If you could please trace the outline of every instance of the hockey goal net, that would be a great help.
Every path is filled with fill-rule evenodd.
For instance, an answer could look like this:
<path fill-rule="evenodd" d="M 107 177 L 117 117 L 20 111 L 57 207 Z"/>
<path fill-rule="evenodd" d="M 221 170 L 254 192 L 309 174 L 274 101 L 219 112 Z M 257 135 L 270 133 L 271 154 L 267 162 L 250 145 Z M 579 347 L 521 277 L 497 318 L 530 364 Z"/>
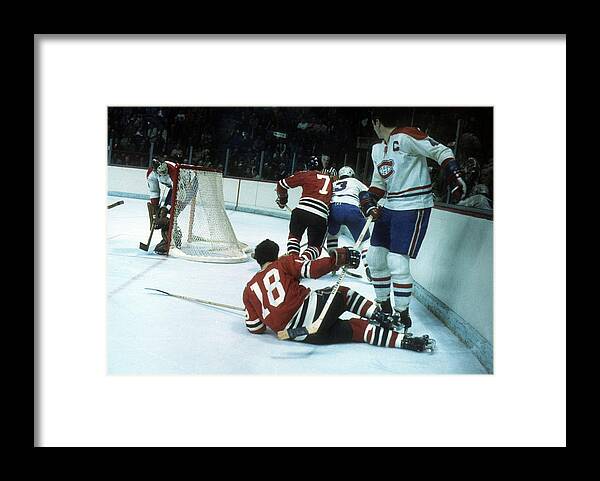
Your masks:
<path fill-rule="evenodd" d="M 202 262 L 231 263 L 247 261 L 250 257 L 250 250 L 247 245 L 238 240 L 225 210 L 223 191 L 222 173 L 216 170 L 178 163 L 171 198 L 172 211 L 169 228 L 169 255 Z"/>

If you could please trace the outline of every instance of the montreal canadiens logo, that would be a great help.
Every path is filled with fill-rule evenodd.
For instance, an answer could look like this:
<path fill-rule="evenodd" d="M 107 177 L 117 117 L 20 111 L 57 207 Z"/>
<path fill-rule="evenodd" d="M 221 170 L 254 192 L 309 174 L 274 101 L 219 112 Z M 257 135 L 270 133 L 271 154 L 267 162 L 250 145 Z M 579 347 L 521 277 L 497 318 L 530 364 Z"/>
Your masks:
<path fill-rule="evenodd" d="M 380 163 L 377 167 L 379 173 L 382 178 L 386 179 L 394 173 L 393 165 L 393 161 L 391 160 L 384 160 L 384 161 Z"/>

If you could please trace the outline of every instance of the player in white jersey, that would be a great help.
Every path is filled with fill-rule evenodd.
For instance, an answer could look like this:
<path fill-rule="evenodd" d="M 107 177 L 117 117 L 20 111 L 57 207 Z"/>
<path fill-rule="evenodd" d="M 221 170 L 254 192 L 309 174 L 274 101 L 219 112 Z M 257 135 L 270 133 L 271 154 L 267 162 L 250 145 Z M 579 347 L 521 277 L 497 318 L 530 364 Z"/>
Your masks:
<path fill-rule="evenodd" d="M 439 143 L 417 128 L 399 126 L 394 109 L 379 109 L 373 116 L 372 123 L 375 133 L 382 142 L 374 145 L 372 149 L 374 172 L 369 190 L 359 194 L 361 208 L 365 216 L 371 215 L 375 221 L 367 258 L 377 301 L 385 312 L 397 311 L 404 325 L 412 325 L 408 310 L 413 288 L 413 281 L 410 271 L 410 259 L 416 258 L 424 238 L 433 204 L 432 184 L 427 165 L 427 157 L 440 164 L 453 201 L 458 203 L 464 196 L 466 189 L 459 166 L 451 149 Z M 381 206 L 377 202 L 385 196 L 385 200 Z"/>
<path fill-rule="evenodd" d="M 365 218 L 360 209 L 359 198 L 360 192 L 367 190 L 367 186 L 355 178 L 355 173 L 351 167 L 345 166 L 339 170 L 339 180 L 335 181 L 333 185 L 333 194 L 330 203 L 330 209 L 328 221 L 327 250 L 338 248 L 339 233 L 341 226 L 345 225 L 351 233 L 354 241 L 357 240 L 366 222 Z M 366 263 L 366 256 L 369 237 L 371 233 L 367 232 L 359 248 L 361 252 L 361 257 L 369 276 L 368 266 Z"/>
<path fill-rule="evenodd" d="M 178 175 L 178 168 L 176 163 L 166 160 L 165 156 L 154 158 L 146 173 L 147 178 L 148 192 L 150 200 L 147 204 L 150 220 L 150 225 L 157 229 L 161 229 L 162 240 L 157 245 L 154 250 L 157 254 L 167 254 L 168 236 L 169 225 L 172 212 L 176 210 L 180 212 L 192 199 L 196 192 L 198 184 L 197 178 L 189 179 L 189 172 L 187 177 L 183 174 L 178 180 L 180 186 L 185 184 L 186 188 L 182 190 L 186 192 L 186 196 L 177 199 L 177 209 L 172 209 L 173 197 L 173 184 Z M 177 248 L 181 246 L 181 231 L 175 219 L 172 236 Z M 159 203 L 161 196 L 161 186 L 167 193 L 161 206 Z"/>
<path fill-rule="evenodd" d="M 155 252 L 161 254 L 166 254 L 167 236 L 169 220 L 169 214 L 171 209 L 172 189 L 177 169 L 175 163 L 169 161 L 163 156 L 153 158 L 151 164 L 146 173 L 148 190 L 150 200 L 147 204 L 151 227 L 161 230 L 162 239 L 155 248 Z M 161 186 L 165 189 L 167 193 L 164 197 L 163 205 L 159 205 L 159 201 L 161 196 Z"/>

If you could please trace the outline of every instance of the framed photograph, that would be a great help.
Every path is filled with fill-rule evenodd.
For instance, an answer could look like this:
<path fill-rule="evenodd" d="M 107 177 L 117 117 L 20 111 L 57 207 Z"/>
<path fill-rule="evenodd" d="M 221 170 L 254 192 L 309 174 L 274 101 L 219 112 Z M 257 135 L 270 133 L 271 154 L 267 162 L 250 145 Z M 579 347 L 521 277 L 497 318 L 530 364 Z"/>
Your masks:
<path fill-rule="evenodd" d="M 213 447 L 256 446 L 426 446 L 566 446 L 566 35 L 40 35 L 34 35 L 34 157 L 35 169 L 34 446 Z"/>
<path fill-rule="evenodd" d="M 118 107 L 110 106 L 107 113 L 108 184 L 107 239 L 107 357 L 109 374 L 490 374 L 493 370 L 493 107 L 487 107 Z"/>

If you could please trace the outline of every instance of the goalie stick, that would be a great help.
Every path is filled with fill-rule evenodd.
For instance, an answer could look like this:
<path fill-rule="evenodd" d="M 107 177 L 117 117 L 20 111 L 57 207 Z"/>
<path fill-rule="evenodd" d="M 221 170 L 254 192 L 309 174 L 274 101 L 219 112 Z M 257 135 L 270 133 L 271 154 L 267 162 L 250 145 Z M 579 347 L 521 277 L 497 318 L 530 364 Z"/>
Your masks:
<path fill-rule="evenodd" d="M 146 244 L 142 243 L 141 241 L 139 244 L 139 248 L 147 252 L 152 238 L 156 221 L 156 215 L 152 220 L 152 221 L 149 238 Z"/>
<path fill-rule="evenodd" d="M 342 271 L 337 281 L 328 298 L 326 303 L 317 320 L 312 323 L 308 328 L 303 327 L 286 329 L 278 332 L 277 336 L 280 340 L 293 339 L 300 336 L 313 334 L 317 332 L 339 288 L 342 281 L 346 274 L 346 268 L 345 266 L 340 270 Z M 360 234 L 353 247 L 355 249 L 359 246 L 367 232 L 373 218 L 369 216 L 361 233 Z"/>
<path fill-rule="evenodd" d="M 158 289 L 152 288 L 146 288 L 145 289 L 159 292 L 168 296 L 190 301 L 202 304 L 209 305 L 226 308 L 238 311 L 245 312 L 245 309 L 241 307 L 224 304 L 211 301 L 194 298 L 170 293 L 166 291 Z"/>
<path fill-rule="evenodd" d="M 145 244 L 141 242 L 139 244 L 139 248 L 147 252 L 148 251 L 155 227 L 155 224 L 158 217 L 158 212 L 153 218 L 152 220 L 149 238 L 147 243 Z M 165 190 L 161 190 L 161 195 L 159 205 L 163 206 L 167 196 L 165 193 L 166 189 Z"/>
<path fill-rule="evenodd" d="M 119 205 L 124 204 L 124 202 L 125 201 L 121 200 L 107 206 L 107 209 L 110 209 Z"/>

